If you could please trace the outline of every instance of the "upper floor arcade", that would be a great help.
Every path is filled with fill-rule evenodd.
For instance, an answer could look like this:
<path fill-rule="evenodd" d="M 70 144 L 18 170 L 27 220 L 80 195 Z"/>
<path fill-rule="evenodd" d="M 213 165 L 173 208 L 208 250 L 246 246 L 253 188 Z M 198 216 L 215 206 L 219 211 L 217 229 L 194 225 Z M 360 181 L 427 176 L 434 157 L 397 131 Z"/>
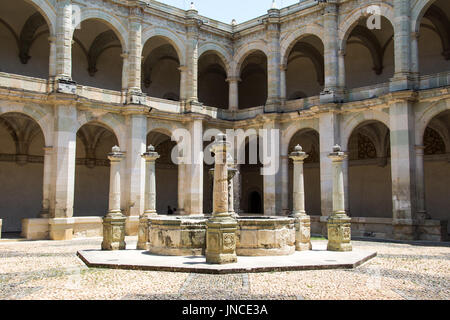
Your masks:
<path fill-rule="evenodd" d="M 249 118 L 267 112 L 292 112 L 331 102 L 351 102 L 380 97 L 398 90 L 420 90 L 448 86 L 450 82 L 450 4 L 447 0 L 327 1 L 303 0 L 292 6 L 281 9 L 271 8 L 266 15 L 241 24 L 226 24 L 203 17 L 194 9 L 185 11 L 153 1 L 16 0 L 2 2 L 0 14 L 0 87 L 15 90 L 24 90 L 46 95 L 55 92 L 69 93 L 83 100 L 118 105 L 139 104 L 165 112 L 182 113 L 188 109 L 222 119 L 237 120 Z"/>

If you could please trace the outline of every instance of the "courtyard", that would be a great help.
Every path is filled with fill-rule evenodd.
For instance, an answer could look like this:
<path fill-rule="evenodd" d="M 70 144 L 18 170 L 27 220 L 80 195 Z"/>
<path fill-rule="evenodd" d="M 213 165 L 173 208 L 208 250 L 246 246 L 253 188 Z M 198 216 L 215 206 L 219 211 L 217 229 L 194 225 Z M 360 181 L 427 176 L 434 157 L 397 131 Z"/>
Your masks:
<path fill-rule="evenodd" d="M 5 300 L 69 300 L 241 300 L 375 300 L 450 300 L 450 244 L 417 242 L 403 243 L 360 241 L 352 241 L 354 249 L 377 251 L 377 257 L 354 269 L 231 274 L 227 275 L 215 275 L 188 273 L 121 270 L 89 268 L 76 256 L 77 251 L 84 250 L 99 249 L 102 238 L 92 238 L 67 241 L 26 241 L 14 239 L 0 239 L 0 299 Z M 126 237 L 128 247 L 136 246 L 137 237 Z M 326 241 L 315 237 L 312 245 Z"/>

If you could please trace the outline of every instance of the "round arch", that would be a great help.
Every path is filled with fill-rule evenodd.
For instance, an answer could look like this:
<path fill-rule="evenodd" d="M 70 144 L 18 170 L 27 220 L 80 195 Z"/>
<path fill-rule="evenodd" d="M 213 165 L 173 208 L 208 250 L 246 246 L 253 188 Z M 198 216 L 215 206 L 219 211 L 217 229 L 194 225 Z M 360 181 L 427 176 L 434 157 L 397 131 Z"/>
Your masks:
<path fill-rule="evenodd" d="M 52 35 L 52 36 L 56 34 L 56 9 L 49 5 L 48 1 L 42 0 L 23 0 L 27 3 L 31 4 L 35 9 L 39 11 L 46 21 L 50 31 L 50 35 Z"/>
<path fill-rule="evenodd" d="M 411 28 L 412 32 L 418 32 L 420 31 L 420 27 L 421 21 L 426 12 L 430 7 L 436 0 L 418 0 L 412 9 L 411 16 Z"/>
<path fill-rule="evenodd" d="M 350 137 L 356 128 L 365 122 L 372 121 L 378 121 L 385 125 L 390 130 L 390 123 L 389 114 L 381 111 L 375 110 L 367 111 L 362 113 L 352 114 L 343 122 L 342 126 L 342 130 L 341 141 L 343 150 L 347 150 Z"/>
<path fill-rule="evenodd" d="M 300 28 L 290 33 L 288 36 L 281 40 L 281 65 L 287 65 L 287 61 L 290 53 L 292 49 L 295 45 L 298 42 L 302 39 L 309 36 L 314 36 L 318 38 L 323 43 L 323 27 L 315 25 L 308 25 Z"/>
<path fill-rule="evenodd" d="M 29 117 L 36 122 L 39 126 L 44 136 L 45 144 L 48 146 L 52 146 L 53 138 L 53 120 L 52 122 L 53 115 L 51 111 L 44 108 L 38 105 L 33 106 L 32 108 L 19 104 L 13 104 L 15 103 L 4 106 L 0 106 L 0 116 L 9 113 L 18 113 L 23 114 Z"/>
<path fill-rule="evenodd" d="M 423 137 L 426 129 L 431 121 L 437 116 L 443 112 L 450 110 L 450 99 L 443 99 L 431 104 L 427 107 L 417 116 L 416 125 L 416 141 L 423 141 Z"/>
<path fill-rule="evenodd" d="M 220 58 L 224 65 L 227 76 L 230 75 L 231 69 L 231 54 L 224 48 L 218 44 L 209 42 L 201 45 L 200 44 L 198 55 L 199 59 L 204 54 L 210 52 L 215 54 Z"/>
<path fill-rule="evenodd" d="M 238 77 L 240 74 L 241 70 L 241 66 L 242 64 L 249 55 L 257 51 L 260 51 L 265 54 L 266 57 L 268 57 L 268 52 L 266 44 L 262 41 L 257 41 L 249 44 L 243 47 L 241 47 L 234 57 L 231 66 L 231 74 L 228 76 L 233 76 Z"/>
<path fill-rule="evenodd" d="M 142 35 L 142 44 L 141 48 L 144 49 L 146 43 L 152 38 L 156 37 L 160 37 L 168 41 L 174 48 L 177 53 L 178 57 L 180 61 L 180 65 L 182 66 L 186 64 L 186 59 L 185 52 L 186 50 L 183 39 L 180 39 L 175 33 L 168 29 L 162 28 L 156 28 L 152 27 L 147 29 L 143 30 Z"/>
<path fill-rule="evenodd" d="M 106 129 L 112 132 L 115 136 L 117 140 L 120 147 L 123 148 L 126 146 L 125 139 L 125 130 L 124 125 L 121 121 L 110 114 L 107 114 L 99 117 L 94 115 L 90 113 L 84 113 L 78 117 L 78 121 L 75 128 L 77 133 L 82 126 L 89 124 L 94 124 L 102 126 Z"/>
<path fill-rule="evenodd" d="M 288 148 L 290 143 L 292 139 L 297 133 L 297 132 L 309 129 L 313 130 L 319 133 L 319 123 L 318 119 L 307 119 L 309 120 L 299 122 L 295 122 L 288 126 L 284 131 L 282 135 L 282 140 L 281 155 L 283 156 L 288 155 Z"/>
<path fill-rule="evenodd" d="M 372 6 L 375 5 L 379 6 L 381 9 L 380 15 L 388 20 L 392 27 L 395 34 L 395 18 L 394 11 L 393 7 L 385 3 L 378 2 L 380 3 L 372 3 L 365 6 L 361 8 L 356 9 L 351 12 L 344 18 L 342 23 L 338 26 L 339 49 L 345 52 L 346 48 L 347 40 L 355 26 L 360 20 L 360 19 L 368 17 L 367 9 Z"/>
<path fill-rule="evenodd" d="M 110 14 L 106 11 L 95 8 L 84 8 L 81 10 L 80 25 L 84 21 L 92 19 L 97 20 L 107 25 L 114 31 L 122 45 L 122 51 L 128 51 L 128 37 L 127 26 L 114 16 Z M 75 29 L 74 27 L 71 32 L 71 38 L 73 38 Z"/>

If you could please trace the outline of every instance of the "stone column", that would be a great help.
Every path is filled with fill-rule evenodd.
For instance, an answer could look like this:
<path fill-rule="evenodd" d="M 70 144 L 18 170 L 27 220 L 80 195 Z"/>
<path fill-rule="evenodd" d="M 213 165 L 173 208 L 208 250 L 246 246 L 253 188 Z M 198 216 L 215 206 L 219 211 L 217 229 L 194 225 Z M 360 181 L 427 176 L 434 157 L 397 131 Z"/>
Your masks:
<path fill-rule="evenodd" d="M 282 171 L 280 168 L 280 164 L 281 134 L 276 134 L 277 130 L 279 130 L 279 125 L 274 121 L 268 121 L 263 125 L 263 129 L 267 131 L 267 136 L 260 138 L 260 146 L 263 151 L 263 154 L 268 158 L 262 159 L 263 166 L 261 170 L 265 171 L 263 175 L 263 186 L 264 190 L 263 205 L 263 211 L 265 216 L 274 216 L 279 215 L 283 212 L 282 203 Z M 272 137 L 272 129 L 274 134 Z"/>
<path fill-rule="evenodd" d="M 110 171 L 109 207 L 109 210 L 107 214 L 103 219 L 103 235 L 102 250 L 125 250 L 126 246 L 125 241 L 125 224 L 126 218 L 121 211 L 121 190 L 120 167 L 121 162 L 124 157 L 124 155 L 118 146 L 114 146 L 111 153 L 107 154 L 111 164 Z"/>
<path fill-rule="evenodd" d="M 332 205 L 333 183 L 332 161 L 328 158 L 329 151 L 332 150 L 333 146 L 340 143 L 339 136 L 339 119 L 337 113 L 332 111 L 327 113 L 321 113 L 319 116 L 319 130 L 320 134 L 319 138 L 320 156 L 320 178 L 321 200 L 321 209 L 323 217 L 327 216 L 331 215 L 333 209 Z M 322 222 L 326 221 L 324 217 Z"/>
<path fill-rule="evenodd" d="M 186 183 L 186 168 L 185 161 L 184 157 L 180 156 L 178 159 L 178 207 L 179 215 L 184 215 L 186 214 L 185 207 L 185 201 L 186 191 L 185 187 Z"/>
<path fill-rule="evenodd" d="M 194 103 L 198 102 L 198 54 L 199 32 L 199 27 L 201 22 L 198 18 L 198 11 L 192 8 L 187 11 L 187 37 L 186 41 L 187 53 L 187 100 Z"/>
<path fill-rule="evenodd" d="M 146 150 L 147 124 L 147 118 L 145 114 L 136 113 L 132 106 L 123 106 L 123 111 L 126 116 L 127 130 L 126 151 L 127 151 L 125 176 L 123 180 L 126 187 L 124 194 L 125 215 L 129 216 L 138 217 L 141 215 L 144 210 L 145 167 L 145 162 L 141 156 Z"/>
<path fill-rule="evenodd" d="M 203 215 L 203 168 L 204 170 L 203 161 L 203 118 L 194 118 L 190 125 L 190 129 L 189 129 L 191 140 L 191 145 L 187 147 L 189 154 L 186 159 L 189 163 L 186 164 L 186 174 L 187 180 L 185 185 L 186 187 L 185 192 L 186 196 L 184 202 L 184 209 L 188 215 Z"/>
<path fill-rule="evenodd" d="M 206 251 L 206 262 L 212 264 L 224 264 L 237 262 L 236 249 L 236 240 L 237 222 L 231 215 L 229 211 L 228 182 L 227 148 L 231 145 L 226 141 L 226 135 L 219 133 L 212 148 L 215 155 L 213 198 L 213 215 L 207 222 Z"/>
<path fill-rule="evenodd" d="M 231 77 L 226 80 L 229 84 L 229 110 L 232 111 L 237 111 L 239 108 L 239 82 L 242 80 L 238 77 Z"/>
<path fill-rule="evenodd" d="M 56 44 L 57 40 L 56 36 L 49 36 L 48 40 L 49 40 L 50 49 L 49 54 L 49 77 L 51 81 L 55 80 L 56 74 L 56 64 L 57 64 L 56 60 L 57 46 Z"/>
<path fill-rule="evenodd" d="M 290 214 L 289 205 L 289 199 L 288 195 L 289 189 L 289 156 L 286 154 L 281 154 L 280 160 L 281 180 L 281 206 L 283 215 L 288 215 Z"/>
<path fill-rule="evenodd" d="M 50 239 L 55 240 L 68 240 L 72 239 L 73 231 L 73 215 L 74 193 L 75 176 L 76 154 L 77 110 L 74 105 L 56 105 L 54 111 L 55 118 L 54 145 L 53 147 L 51 185 L 52 184 L 50 200 Z"/>
<path fill-rule="evenodd" d="M 416 213 L 417 207 L 416 178 L 416 161 L 415 138 L 415 118 L 413 106 L 413 97 L 410 92 L 405 93 L 399 93 L 397 97 L 392 96 L 389 102 L 390 106 L 391 154 L 391 168 L 392 188 L 394 237 L 398 240 L 414 240 L 417 238 L 416 229 Z"/>
<path fill-rule="evenodd" d="M 125 67 L 127 68 L 127 104 L 145 104 L 145 94 L 143 94 L 141 89 L 142 47 L 142 23 L 143 15 L 142 8 L 138 7 L 130 8 L 129 25 L 129 44 L 127 62 Z"/>
<path fill-rule="evenodd" d="M 44 147 L 44 161 L 43 184 L 43 195 L 42 206 L 41 211 L 39 215 L 40 218 L 50 218 L 50 206 L 51 188 L 52 184 L 51 181 L 52 169 L 52 165 L 51 160 L 52 162 L 53 147 Z"/>
<path fill-rule="evenodd" d="M 65 80 L 71 79 L 72 71 L 72 63 L 71 59 L 72 53 L 72 34 L 73 30 L 72 23 L 72 7 L 71 0 L 58 0 L 57 2 L 56 41 L 56 73 L 57 77 Z"/>
<path fill-rule="evenodd" d="M 188 88 L 187 79 L 187 72 L 188 70 L 186 66 L 181 66 L 177 69 L 180 71 L 180 101 L 185 102 L 187 101 L 187 86 Z"/>
<path fill-rule="evenodd" d="M 419 50 L 419 38 L 420 34 L 417 32 L 412 32 L 411 37 L 411 69 L 412 75 L 416 81 L 419 81 L 420 71 Z"/>
<path fill-rule="evenodd" d="M 416 182 L 417 204 L 417 216 L 418 220 L 422 222 L 431 217 L 427 214 L 426 207 L 425 181 L 424 172 L 424 151 L 425 147 L 422 145 L 415 145 L 416 155 Z"/>
<path fill-rule="evenodd" d="M 338 82 L 338 87 L 343 91 L 344 91 L 346 87 L 345 60 L 346 52 L 343 50 L 339 50 L 338 65 L 339 63 L 339 70 L 338 75 L 339 73 Z"/>
<path fill-rule="evenodd" d="M 128 71 L 128 90 L 134 92 L 141 93 L 141 83 L 142 47 L 142 29 L 141 20 L 143 15 L 141 7 L 130 8 L 129 29 L 129 42 Z"/>
<path fill-rule="evenodd" d="M 146 153 L 142 154 L 142 157 L 145 161 L 145 183 L 144 206 L 144 212 L 141 216 L 139 222 L 137 250 L 148 250 L 149 238 L 149 222 L 148 217 L 157 215 L 156 206 L 156 178 L 155 161 L 161 156 L 156 152 L 154 147 L 151 144 L 148 148 Z"/>
<path fill-rule="evenodd" d="M 339 69 L 338 62 L 338 10 L 336 2 L 328 2 L 323 4 L 324 8 L 323 14 L 324 24 L 324 70 L 325 80 L 324 89 L 321 95 L 321 103 L 336 102 L 338 99 L 338 95 L 337 91 L 338 87 L 338 73 Z"/>
<path fill-rule="evenodd" d="M 280 96 L 281 104 L 284 105 L 287 99 L 287 84 L 286 80 L 287 66 L 282 64 L 281 66 L 280 64 Z"/>
<path fill-rule="evenodd" d="M 412 45 L 411 28 L 411 9 L 410 0 L 394 0 L 394 31 L 395 71 L 394 76 L 391 80 L 390 88 L 391 92 L 404 90 L 413 89 L 414 85 L 414 80 L 411 74 L 411 70 L 412 66 L 411 61 L 411 49 Z"/>
<path fill-rule="evenodd" d="M 267 59 L 268 67 L 267 65 L 268 73 L 268 96 L 265 108 L 266 111 L 271 112 L 277 111 L 280 107 L 280 64 L 281 60 L 280 47 L 280 9 L 273 8 L 268 11 L 267 26 L 266 35 L 268 39 L 268 55 Z"/>
<path fill-rule="evenodd" d="M 305 207 L 304 178 L 304 174 L 303 167 L 304 161 L 308 156 L 302 149 L 300 145 L 297 145 L 294 152 L 291 153 L 290 157 L 293 161 L 294 165 L 293 180 L 293 210 L 292 214 L 295 219 L 296 233 L 296 250 L 299 251 L 311 250 L 312 248 L 310 237 L 310 217 L 306 214 Z"/>
<path fill-rule="evenodd" d="M 344 179 L 343 172 L 343 160 L 348 156 L 342 151 L 340 146 L 336 145 L 333 149 L 333 151 L 328 157 L 332 160 L 333 170 L 333 213 L 328 219 L 327 225 L 328 229 L 328 245 L 327 250 L 332 251 L 352 251 L 351 238 L 351 220 L 347 215 L 345 209 Z"/>

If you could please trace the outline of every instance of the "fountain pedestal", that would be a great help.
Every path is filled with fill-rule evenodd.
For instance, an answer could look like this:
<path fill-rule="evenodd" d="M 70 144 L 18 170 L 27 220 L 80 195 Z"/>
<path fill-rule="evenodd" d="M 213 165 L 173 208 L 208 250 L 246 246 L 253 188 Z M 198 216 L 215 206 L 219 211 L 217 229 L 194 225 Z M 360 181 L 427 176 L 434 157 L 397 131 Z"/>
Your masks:
<path fill-rule="evenodd" d="M 237 262 L 236 247 L 236 241 L 237 221 L 232 216 L 229 210 L 229 191 L 227 157 L 227 149 L 229 145 L 226 141 L 226 137 L 223 133 L 216 136 L 216 141 L 211 150 L 215 153 L 213 204 L 213 214 L 206 224 L 207 228 L 206 237 L 206 262 L 210 264 L 225 264 Z"/>

